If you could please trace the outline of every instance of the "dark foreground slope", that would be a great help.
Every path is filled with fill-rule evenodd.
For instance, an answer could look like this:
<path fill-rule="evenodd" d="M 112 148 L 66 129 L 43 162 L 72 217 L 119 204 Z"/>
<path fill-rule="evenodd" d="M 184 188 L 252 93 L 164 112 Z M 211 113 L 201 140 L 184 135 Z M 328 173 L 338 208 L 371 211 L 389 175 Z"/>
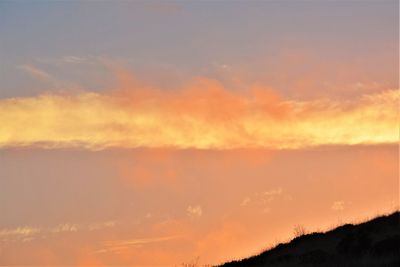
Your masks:
<path fill-rule="evenodd" d="M 379 217 L 367 222 L 356 225 L 347 224 L 325 233 L 314 233 L 301 236 L 294 239 L 290 242 L 285 244 L 281 244 L 270 250 L 266 251 L 259 255 L 237 261 L 226 263 L 220 266 L 227 267 L 268 266 L 364 266 L 368 267 L 377 266 L 400 266 L 400 215 L 398 211 L 390 215 Z"/>

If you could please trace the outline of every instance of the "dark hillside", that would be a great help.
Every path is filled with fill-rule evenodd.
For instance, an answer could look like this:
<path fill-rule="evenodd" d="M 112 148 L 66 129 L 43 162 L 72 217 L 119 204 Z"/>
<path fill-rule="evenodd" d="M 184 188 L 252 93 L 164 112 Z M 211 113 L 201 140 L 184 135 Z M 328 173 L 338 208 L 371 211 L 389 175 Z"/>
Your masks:
<path fill-rule="evenodd" d="M 272 266 L 356 266 L 372 267 L 373 266 L 400 266 L 400 215 L 398 211 L 390 215 L 378 217 L 372 220 L 357 225 L 347 224 L 325 233 L 313 233 L 300 236 L 285 244 L 280 244 L 274 248 L 264 252 L 259 255 L 237 261 L 233 261 L 219 266 L 223 267 Z"/>

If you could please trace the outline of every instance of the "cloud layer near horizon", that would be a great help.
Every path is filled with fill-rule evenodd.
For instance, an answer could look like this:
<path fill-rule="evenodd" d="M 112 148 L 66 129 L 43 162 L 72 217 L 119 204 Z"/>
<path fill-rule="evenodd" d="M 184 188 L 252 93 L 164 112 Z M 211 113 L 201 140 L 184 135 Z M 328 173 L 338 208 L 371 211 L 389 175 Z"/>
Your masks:
<path fill-rule="evenodd" d="M 398 104 L 400 97 L 399 90 L 389 90 L 379 93 L 364 96 L 348 101 L 319 100 L 307 101 L 285 101 L 268 88 L 253 86 L 245 91 L 229 90 L 217 81 L 204 78 L 195 79 L 181 89 L 165 90 L 143 86 L 135 81 L 126 73 L 121 73 L 120 78 L 120 88 L 106 93 L 97 93 L 85 91 L 71 93 L 43 94 L 35 97 L 13 98 L 0 100 L 0 147 L 37 146 L 48 148 L 59 148 L 78 147 L 95 150 L 112 147 L 129 148 L 146 147 L 150 148 L 201 149 L 215 149 L 219 150 L 245 148 L 292 149 L 324 145 L 381 144 L 398 142 Z"/>

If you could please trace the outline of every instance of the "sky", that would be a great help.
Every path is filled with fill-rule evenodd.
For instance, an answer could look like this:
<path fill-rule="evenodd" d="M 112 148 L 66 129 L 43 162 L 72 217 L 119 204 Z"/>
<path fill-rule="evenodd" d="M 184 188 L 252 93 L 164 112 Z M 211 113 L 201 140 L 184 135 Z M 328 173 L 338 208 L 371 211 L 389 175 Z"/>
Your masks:
<path fill-rule="evenodd" d="M 399 135 L 399 2 L 390 0 L 336 1 L 0 1 L 0 265 L 61 266 L 179 266 L 183 263 L 215 264 L 252 255 L 293 237 L 293 230 L 300 225 L 308 231 L 324 231 L 347 222 L 358 222 L 398 208 L 400 198 L 398 145 Z"/>

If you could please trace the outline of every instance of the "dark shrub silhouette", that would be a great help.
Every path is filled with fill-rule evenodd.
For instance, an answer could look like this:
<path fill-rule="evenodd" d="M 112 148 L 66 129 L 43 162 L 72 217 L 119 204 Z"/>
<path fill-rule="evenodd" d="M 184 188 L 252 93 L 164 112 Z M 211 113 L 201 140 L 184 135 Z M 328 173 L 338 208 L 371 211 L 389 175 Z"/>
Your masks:
<path fill-rule="evenodd" d="M 371 251 L 373 255 L 377 257 L 394 256 L 398 255 L 400 258 L 400 235 L 395 235 L 397 236 L 392 236 L 384 239 L 375 243 L 372 248 Z"/>
<path fill-rule="evenodd" d="M 305 265 L 310 265 L 321 266 L 329 261 L 330 255 L 330 254 L 325 251 L 318 249 L 314 250 L 312 250 L 301 255 L 299 257 L 300 264 Z"/>
<path fill-rule="evenodd" d="M 368 252 L 372 244 L 372 240 L 368 235 L 368 234 L 363 231 L 363 232 L 350 233 L 345 236 L 339 243 L 337 246 L 337 252 L 346 256 L 357 257 L 358 257 Z"/>

